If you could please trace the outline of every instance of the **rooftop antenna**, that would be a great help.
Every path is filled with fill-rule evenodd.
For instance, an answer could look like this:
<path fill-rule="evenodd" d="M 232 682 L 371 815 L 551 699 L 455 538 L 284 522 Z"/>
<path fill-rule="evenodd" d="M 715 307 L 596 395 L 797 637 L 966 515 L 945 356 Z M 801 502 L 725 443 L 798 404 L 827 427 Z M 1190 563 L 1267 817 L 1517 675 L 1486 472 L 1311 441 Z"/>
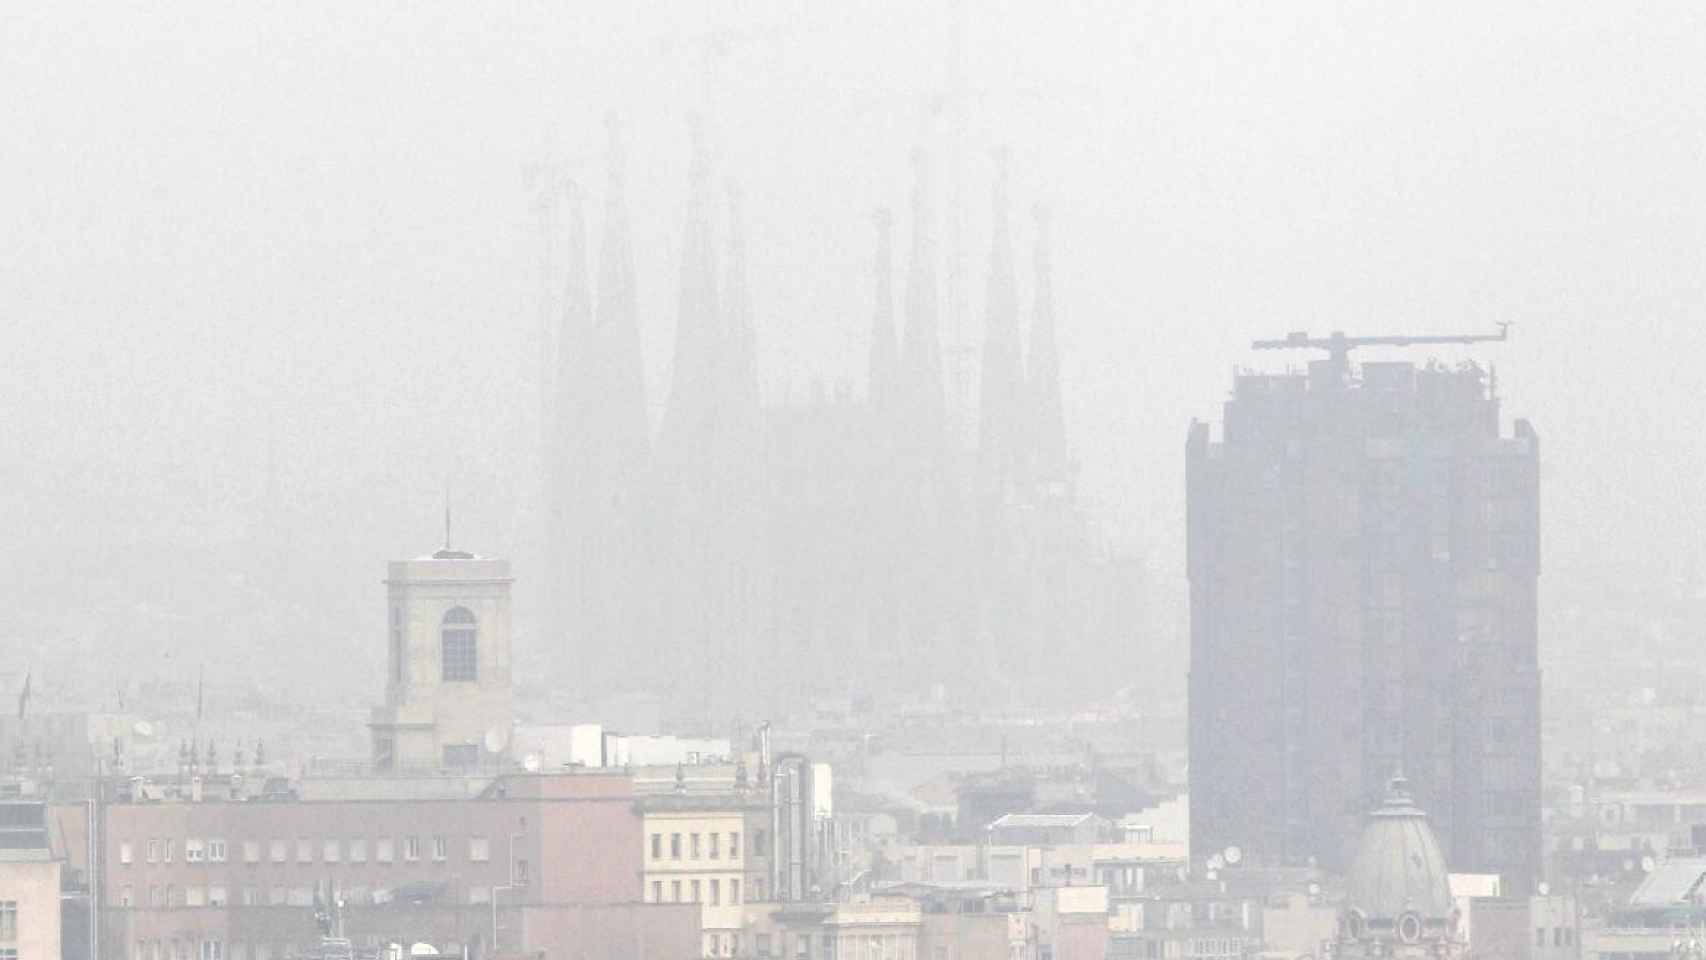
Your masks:
<path fill-rule="evenodd" d="M 464 551 L 455 550 L 451 545 L 452 540 L 451 486 L 447 478 L 445 492 L 444 521 L 444 547 L 432 555 L 434 559 L 474 559 L 474 554 Z"/>

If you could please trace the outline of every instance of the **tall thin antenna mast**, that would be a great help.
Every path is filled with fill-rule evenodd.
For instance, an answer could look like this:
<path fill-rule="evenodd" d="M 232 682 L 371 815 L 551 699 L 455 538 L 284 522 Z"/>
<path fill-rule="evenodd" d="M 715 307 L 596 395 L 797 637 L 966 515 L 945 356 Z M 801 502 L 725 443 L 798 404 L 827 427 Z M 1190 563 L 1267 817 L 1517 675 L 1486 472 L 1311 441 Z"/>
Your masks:
<path fill-rule="evenodd" d="M 433 554 L 433 559 L 474 559 L 475 555 L 469 552 L 457 550 L 452 547 L 452 534 L 451 485 L 448 476 L 445 485 L 444 518 L 444 547 Z"/>

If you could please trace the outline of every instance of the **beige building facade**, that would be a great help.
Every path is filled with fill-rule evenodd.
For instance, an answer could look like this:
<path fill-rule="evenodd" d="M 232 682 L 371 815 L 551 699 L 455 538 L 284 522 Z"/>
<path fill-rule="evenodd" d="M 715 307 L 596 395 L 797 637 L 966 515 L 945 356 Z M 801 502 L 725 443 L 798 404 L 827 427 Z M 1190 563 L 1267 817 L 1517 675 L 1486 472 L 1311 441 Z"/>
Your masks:
<path fill-rule="evenodd" d="M 865 902 L 838 905 L 825 922 L 825 935 L 833 942 L 833 958 L 881 958 L 889 960 L 930 960 L 918 956 L 918 942 L 923 918 L 920 906 L 909 898 L 882 898 Z"/>
<path fill-rule="evenodd" d="M 747 908 L 744 927 L 734 956 L 776 960 L 935 960 L 920 950 L 925 915 L 918 902 L 909 896 L 882 896 L 850 903 L 813 903 L 783 902 L 752 905 Z M 936 942 L 944 949 L 937 956 L 959 960 L 998 960 L 988 954 L 947 949 L 958 931 L 938 923 Z M 1001 929 L 1006 930 L 1007 918 L 999 917 Z M 1007 958 L 1003 940 L 999 960 Z"/>
<path fill-rule="evenodd" d="M 59 960 L 62 947 L 61 887 L 62 866 L 49 847 L 42 804 L 36 803 L 0 803 L 0 880 L 0 960 Z"/>
<path fill-rule="evenodd" d="M 743 924 L 743 904 L 764 897 L 762 858 L 754 857 L 754 844 L 766 842 L 751 830 L 753 803 L 739 797 L 701 797 L 674 795 L 645 798 L 642 802 L 643 842 L 643 896 L 648 903 L 697 903 L 700 910 L 704 957 L 735 956 Z"/>

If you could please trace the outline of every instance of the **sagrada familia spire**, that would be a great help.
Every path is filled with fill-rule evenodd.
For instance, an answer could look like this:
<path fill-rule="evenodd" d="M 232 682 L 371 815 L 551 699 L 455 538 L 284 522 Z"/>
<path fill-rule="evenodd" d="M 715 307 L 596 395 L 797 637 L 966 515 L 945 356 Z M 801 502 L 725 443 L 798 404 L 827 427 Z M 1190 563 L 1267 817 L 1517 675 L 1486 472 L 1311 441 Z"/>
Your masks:
<path fill-rule="evenodd" d="M 899 635 L 908 652 L 942 666 L 949 658 L 948 649 L 966 637 L 968 575 L 965 507 L 948 430 L 942 350 L 938 320 L 939 295 L 929 157 L 921 148 L 912 155 L 911 247 L 905 295 L 905 328 L 901 350 L 903 410 L 900 450 L 894 466 L 900 473 L 893 509 L 899 513 L 903 538 L 893 558 L 902 578 L 898 608 Z"/>
<path fill-rule="evenodd" d="M 548 592 L 548 634 L 566 656 L 575 626 L 586 618 L 586 576 L 572 531 L 585 521 L 577 512 L 574 496 L 589 439 L 586 407 L 581 401 L 585 386 L 587 356 L 584 351 L 592 328 L 590 294 L 586 273 L 586 225 L 579 187 L 571 183 L 567 198 L 569 243 L 564 307 L 558 330 L 552 432 L 557 439 L 545 449 L 546 488 L 547 562 L 553 575 L 560 579 L 557 589 Z"/>
<path fill-rule="evenodd" d="M 939 282 L 936 274 L 932 222 L 934 212 L 930 203 L 928 158 L 922 150 L 915 150 L 912 156 L 914 179 L 911 207 L 911 248 L 905 295 L 905 327 L 901 352 L 901 394 L 911 422 L 908 452 L 914 458 L 935 459 L 945 442 L 945 425 L 942 359 L 938 325 Z"/>
<path fill-rule="evenodd" d="M 1026 377 L 1026 388 L 1030 416 L 1028 441 L 1032 472 L 1039 483 L 1052 484 L 1067 482 L 1070 477 L 1061 389 L 1060 366 L 1055 327 L 1052 274 L 1050 259 L 1051 225 L 1049 211 L 1039 204 L 1034 211 L 1036 228 L 1034 305 Z"/>
<path fill-rule="evenodd" d="M 731 700 L 750 695 L 750 678 L 755 677 L 769 654 L 766 600 L 770 557 L 766 548 L 766 486 L 769 480 L 765 430 L 757 377 L 757 341 L 748 286 L 744 215 L 740 188 L 732 181 L 727 184 L 728 212 L 728 249 L 717 395 L 713 397 L 712 450 L 715 478 L 711 621 L 723 642 L 717 669 L 710 674 L 719 678 L 717 689 L 724 716 L 737 712 Z"/>
<path fill-rule="evenodd" d="M 608 118 L 609 161 L 596 302 L 587 280 L 587 232 L 580 190 L 571 191 L 566 297 L 560 336 L 556 441 L 549 453 L 552 483 L 548 538 L 552 569 L 547 636 L 555 638 L 564 652 L 561 681 L 573 687 L 612 668 L 611 651 L 618 638 L 641 631 L 646 604 L 636 592 L 644 558 L 636 542 L 648 469 L 649 443 L 633 255 L 624 194 L 624 157 L 620 125 L 613 116 Z"/>
<path fill-rule="evenodd" d="M 880 207 L 873 215 L 877 238 L 873 270 L 875 297 L 867 370 L 868 384 L 868 403 L 886 431 L 892 431 L 895 425 L 887 419 L 898 409 L 900 385 L 900 357 L 894 324 L 892 247 L 893 217 L 888 207 Z"/>
<path fill-rule="evenodd" d="M 1008 211 L 1009 150 L 1002 148 L 994 152 L 993 232 L 986 300 L 986 318 L 980 384 L 979 454 L 986 483 L 998 486 L 1020 480 L 1026 451 L 1022 445 L 1024 419 L 1024 389 L 1019 344 L 1018 303 Z"/>
<path fill-rule="evenodd" d="M 630 227 L 625 199 L 625 157 L 620 124 L 613 115 L 607 120 L 610 139 L 608 185 L 600 265 L 598 299 L 591 360 L 597 366 L 599 393 L 588 397 L 607 409 L 605 439 L 615 455 L 614 473 L 624 482 L 633 482 L 643 469 L 650 455 L 649 426 L 637 302 L 637 288 Z"/>
<path fill-rule="evenodd" d="M 658 456 L 665 469 L 684 476 L 707 466 L 722 378 L 719 369 L 728 345 L 719 299 L 715 244 L 712 230 L 709 146 L 703 122 L 696 116 L 690 120 L 690 162 L 686 217 L 681 248 L 676 328 L 670 390 L 659 437 Z"/>
<path fill-rule="evenodd" d="M 876 238 L 873 266 L 874 296 L 867 374 L 868 380 L 863 429 L 859 437 L 868 453 L 860 477 L 873 505 L 857 540 L 862 584 L 858 603 L 864 609 L 862 643 L 874 654 L 866 662 L 880 658 L 880 651 L 895 651 L 900 619 L 902 572 L 892 561 L 905 541 L 905 519 L 900 508 L 903 485 L 898 468 L 902 425 L 907 415 L 903 385 L 900 349 L 895 328 L 893 278 L 893 215 L 883 206 L 873 213 Z M 859 670 L 858 678 L 870 680 L 877 671 Z"/>
<path fill-rule="evenodd" d="M 650 511 L 653 521 L 650 552 L 655 563 L 659 615 L 650 639 L 654 652 L 682 665 L 706 682 L 696 686 L 696 708 L 721 714 L 727 701 L 738 700 L 766 648 L 764 494 L 766 481 L 764 425 L 756 372 L 756 336 L 748 290 L 743 214 L 739 189 L 728 185 L 728 272 L 719 278 L 712 211 L 711 162 L 705 127 L 696 118 L 690 126 L 691 150 L 687 207 L 682 246 L 671 391 L 661 427 L 652 477 Z"/>

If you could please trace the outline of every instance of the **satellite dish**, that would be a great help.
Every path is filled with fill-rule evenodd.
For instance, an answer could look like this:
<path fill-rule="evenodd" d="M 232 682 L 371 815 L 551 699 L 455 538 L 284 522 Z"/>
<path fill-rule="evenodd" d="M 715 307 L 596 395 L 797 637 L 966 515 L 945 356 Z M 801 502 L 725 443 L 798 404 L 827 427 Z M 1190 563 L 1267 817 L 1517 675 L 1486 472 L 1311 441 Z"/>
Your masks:
<path fill-rule="evenodd" d="M 1235 845 L 1230 845 L 1223 851 L 1223 858 L 1226 865 L 1234 866 L 1240 863 L 1242 858 L 1242 853 L 1241 848 Z"/>
<path fill-rule="evenodd" d="M 1649 855 L 1642 858 L 1640 866 L 1642 871 L 1646 873 L 1652 872 L 1656 866 L 1656 860 Z"/>
<path fill-rule="evenodd" d="M 1551 888 L 1547 882 L 1542 881 L 1538 885 L 1537 890 L 1540 896 L 1548 896 Z"/>
<path fill-rule="evenodd" d="M 503 752 L 509 741 L 509 732 L 507 728 L 502 726 L 494 726 L 485 733 L 483 741 L 486 752 L 495 754 Z"/>
<path fill-rule="evenodd" d="M 1206 865 L 1209 871 L 1217 871 L 1225 865 L 1225 862 L 1220 854 L 1215 854 L 1209 858 Z"/>
<path fill-rule="evenodd" d="M 522 763 L 525 770 L 530 773 L 538 773 L 542 766 L 542 756 L 535 752 L 527 754 Z"/>
<path fill-rule="evenodd" d="M 139 737 L 144 738 L 148 738 L 153 736 L 154 732 L 153 725 L 146 721 L 137 721 L 132 728 L 134 734 Z"/>
<path fill-rule="evenodd" d="M 1307 886 L 1307 892 L 1310 897 L 1318 897 L 1321 892 L 1321 887 L 1319 883 L 1315 881 L 1311 881 Z"/>

